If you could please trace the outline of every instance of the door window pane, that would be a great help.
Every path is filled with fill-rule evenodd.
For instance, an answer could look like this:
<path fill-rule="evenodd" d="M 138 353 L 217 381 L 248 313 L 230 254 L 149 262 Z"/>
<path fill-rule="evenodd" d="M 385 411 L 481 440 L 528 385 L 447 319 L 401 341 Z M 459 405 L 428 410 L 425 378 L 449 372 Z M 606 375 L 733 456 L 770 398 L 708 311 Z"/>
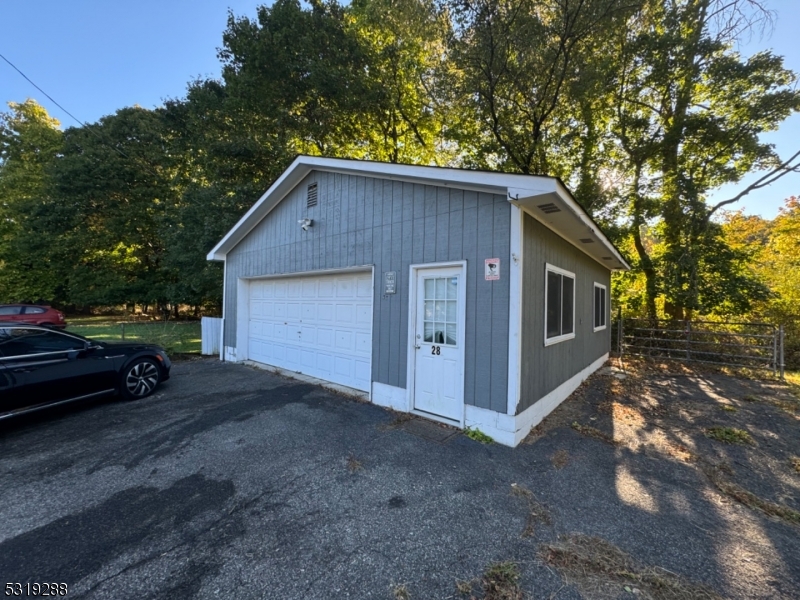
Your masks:
<path fill-rule="evenodd" d="M 453 300 L 457 299 L 457 291 L 458 277 L 453 277 L 448 280 L 447 285 L 447 299 Z"/>
<path fill-rule="evenodd" d="M 435 306 L 434 319 L 438 322 L 442 322 L 446 321 L 446 302 L 442 301 L 436 301 Z"/>
<path fill-rule="evenodd" d="M 424 306 L 424 321 L 434 321 L 434 301 L 426 300 Z"/>
<path fill-rule="evenodd" d="M 28 306 L 29 307 L 25 307 L 24 314 L 42 314 L 46 312 L 45 308 Z"/>
<path fill-rule="evenodd" d="M 446 321 L 449 323 L 457 323 L 457 303 L 454 301 L 448 301 L 446 304 Z"/>
<path fill-rule="evenodd" d="M 458 277 L 440 277 L 438 278 L 428 278 L 424 280 L 423 341 L 430 343 L 448 345 L 457 345 L 458 289 Z"/>
<path fill-rule="evenodd" d="M 17 306 L 5 306 L 0 308 L 0 316 L 18 315 L 21 314 L 21 307 Z"/>
<path fill-rule="evenodd" d="M 424 299 L 435 299 L 435 281 L 432 279 L 424 279 Z"/>

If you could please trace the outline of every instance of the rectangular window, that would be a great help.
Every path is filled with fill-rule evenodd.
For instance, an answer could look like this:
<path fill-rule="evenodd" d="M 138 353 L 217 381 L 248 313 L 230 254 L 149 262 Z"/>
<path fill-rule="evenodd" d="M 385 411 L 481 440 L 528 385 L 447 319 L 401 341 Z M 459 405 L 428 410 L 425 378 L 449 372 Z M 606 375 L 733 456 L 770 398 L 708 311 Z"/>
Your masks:
<path fill-rule="evenodd" d="M 453 346 L 457 346 L 458 300 L 458 277 L 424 278 L 424 341 L 429 343 Z"/>
<path fill-rule="evenodd" d="M 594 282 L 594 294 L 593 309 L 594 307 L 593 329 L 595 332 L 605 329 L 607 324 L 607 286 Z"/>
<path fill-rule="evenodd" d="M 574 338 L 575 274 L 547 264 L 546 268 L 545 297 L 545 345 L 551 344 L 565 340 Z"/>

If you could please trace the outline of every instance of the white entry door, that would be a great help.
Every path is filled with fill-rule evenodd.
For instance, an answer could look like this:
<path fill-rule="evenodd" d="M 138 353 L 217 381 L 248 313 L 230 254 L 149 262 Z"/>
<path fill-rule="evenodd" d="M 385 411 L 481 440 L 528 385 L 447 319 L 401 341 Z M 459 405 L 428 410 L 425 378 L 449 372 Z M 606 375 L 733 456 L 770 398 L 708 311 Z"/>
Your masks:
<path fill-rule="evenodd" d="M 463 415 L 463 373 L 465 308 L 464 303 L 464 270 L 462 266 L 436 268 L 416 270 L 416 319 L 414 335 L 415 361 L 413 409 L 460 423 Z"/>
<path fill-rule="evenodd" d="M 248 337 L 248 356 L 251 360 L 287 369 L 368 392 L 371 384 L 372 326 L 372 273 L 344 273 L 339 274 L 256 280 L 250 282 Z"/>

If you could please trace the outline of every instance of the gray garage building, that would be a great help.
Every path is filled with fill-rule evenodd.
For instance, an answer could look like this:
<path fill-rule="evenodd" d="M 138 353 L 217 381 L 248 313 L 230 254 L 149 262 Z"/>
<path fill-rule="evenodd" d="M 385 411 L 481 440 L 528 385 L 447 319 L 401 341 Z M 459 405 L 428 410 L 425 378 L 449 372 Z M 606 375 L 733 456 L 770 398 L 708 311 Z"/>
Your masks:
<path fill-rule="evenodd" d="M 298 372 L 363 392 L 375 403 L 461 427 L 475 427 L 503 444 L 514 446 L 607 358 L 610 347 L 610 272 L 630 267 L 559 180 L 549 177 L 299 156 L 208 255 L 209 260 L 225 261 L 222 359 L 255 362 L 291 372 Z"/>

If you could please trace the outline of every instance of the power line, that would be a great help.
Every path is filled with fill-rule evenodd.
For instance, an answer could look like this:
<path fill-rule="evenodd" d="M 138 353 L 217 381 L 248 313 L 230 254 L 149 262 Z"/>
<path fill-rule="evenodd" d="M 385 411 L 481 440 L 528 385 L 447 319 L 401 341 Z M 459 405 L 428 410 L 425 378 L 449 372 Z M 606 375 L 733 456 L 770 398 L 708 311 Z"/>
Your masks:
<path fill-rule="evenodd" d="M 84 127 L 87 127 L 85 123 L 73 115 L 34 82 L 9 60 L 0 53 L 0 57 L 21 75 L 25 79 L 70 117 Z"/>
<path fill-rule="evenodd" d="M 93 135 L 105 146 L 115 151 L 123 157 L 129 160 L 133 160 L 116 146 L 112 146 L 108 144 L 88 125 L 76 117 L 66 109 L 32 80 L 6 57 L 0 54 L 0 57 L 15 70 L 26 80 L 44 95 L 60 109 Z M 154 170 L 147 165 L 142 165 L 157 177 L 159 176 Z"/>

